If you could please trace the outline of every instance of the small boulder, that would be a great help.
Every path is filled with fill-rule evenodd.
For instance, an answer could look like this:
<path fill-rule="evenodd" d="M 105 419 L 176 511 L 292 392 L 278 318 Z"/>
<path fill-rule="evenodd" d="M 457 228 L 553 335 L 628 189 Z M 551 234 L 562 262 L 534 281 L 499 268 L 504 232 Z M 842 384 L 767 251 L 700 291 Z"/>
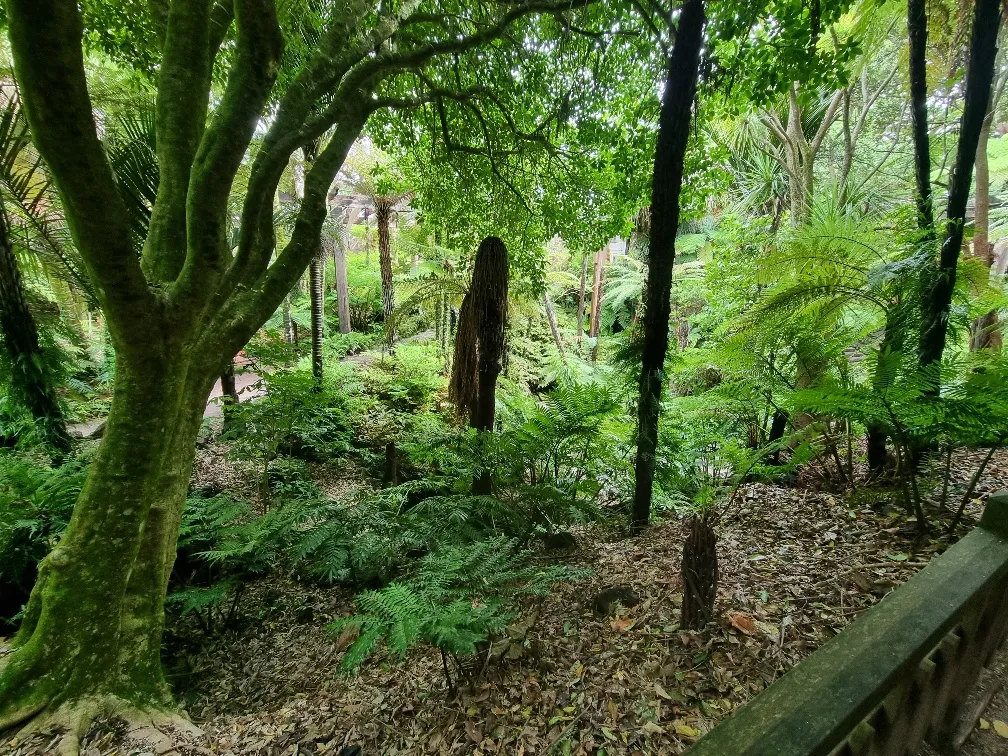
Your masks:
<path fill-rule="evenodd" d="M 577 540 L 574 535 L 569 532 L 561 531 L 560 532 L 550 533 L 545 536 L 543 540 L 546 549 L 550 551 L 568 551 L 577 548 L 578 544 Z"/>
<path fill-rule="evenodd" d="M 640 598 L 633 589 L 628 586 L 623 585 L 608 588 L 602 591 L 592 602 L 593 613 L 598 617 L 614 616 L 617 605 L 629 608 L 640 604 Z"/>

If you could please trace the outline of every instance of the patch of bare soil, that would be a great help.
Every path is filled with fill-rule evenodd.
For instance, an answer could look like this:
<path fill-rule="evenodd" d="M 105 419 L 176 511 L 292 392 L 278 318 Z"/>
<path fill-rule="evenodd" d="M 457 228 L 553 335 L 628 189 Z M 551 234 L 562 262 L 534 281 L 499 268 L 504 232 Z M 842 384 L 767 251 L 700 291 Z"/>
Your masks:
<path fill-rule="evenodd" d="M 240 633 L 209 640 L 188 659 L 189 674 L 179 681 L 190 716 L 205 733 L 200 737 L 181 736 L 182 752 L 206 754 L 345 754 L 477 754 L 681 754 L 715 724 L 762 690 L 948 546 L 945 538 L 919 538 L 913 522 L 879 498 L 749 484 L 719 529 L 720 581 L 715 622 L 699 633 L 680 631 L 682 523 L 668 520 L 633 540 L 599 527 L 576 533 L 580 545 L 563 559 L 592 569 L 590 578 L 557 586 L 547 599 L 527 606 L 524 616 L 537 618 L 530 627 L 514 628 L 502 661 L 477 660 L 472 667 L 482 674 L 455 693 L 448 686 L 438 652 L 421 648 L 400 659 L 381 652 L 352 677 L 338 671 L 343 644 L 324 629 L 330 619 L 353 611 L 350 592 L 310 588 L 291 581 L 268 580 L 254 586 L 246 611 L 253 616 Z M 959 536 L 976 520 L 986 494 L 1008 484 L 1008 454 L 999 453 L 983 478 Z M 592 606 L 603 589 L 626 586 L 639 601 L 602 617 Z M 957 461 L 950 505 L 955 505 L 982 454 Z M 989 749 L 998 736 L 983 730 L 970 739 Z M 990 721 L 1006 704 L 1003 690 L 984 719 Z M 110 744 L 98 753 L 125 753 L 127 746 Z M 1006 753 L 1002 750 L 965 750 L 969 756 Z"/>

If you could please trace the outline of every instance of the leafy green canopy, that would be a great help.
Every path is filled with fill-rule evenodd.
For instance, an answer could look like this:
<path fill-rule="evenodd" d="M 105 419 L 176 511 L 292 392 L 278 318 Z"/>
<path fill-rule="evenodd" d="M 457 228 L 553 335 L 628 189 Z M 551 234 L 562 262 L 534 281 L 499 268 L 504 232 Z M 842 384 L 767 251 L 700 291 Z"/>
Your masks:
<path fill-rule="evenodd" d="M 369 132 L 404 164 L 416 191 L 415 203 L 431 222 L 463 246 L 474 247 L 477 240 L 490 232 L 503 237 L 512 253 L 512 268 L 540 287 L 543 243 L 557 233 L 576 251 L 599 249 L 612 235 L 629 235 L 632 218 L 649 197 L 662 70 L 677 16 L 648 3 L 595 3 L 577 14 L 559 13 L 536 19 L 537 37 L 526 36 L 523 49 L 494 57 L 478 52 L 471 66 L 454 66 L 395 81 L 395 93 L 403 107 L 385 111 L 369 123 Z M 820 36 L 850 7 L 850 2 L 828 3 L 817 11 L 803 2 L 711 4 L 703 111 L 747 107 L 750 100 L 766 100 L 798 78 L 817 86 L 841 80 L 860 37 L 852 33 L 839 45 L 819 44 Z M 715 143 L 695 136 L 691 142 L 684 199 L 686 218 L 699 214 L 705 197 L 723 185 Z"/>

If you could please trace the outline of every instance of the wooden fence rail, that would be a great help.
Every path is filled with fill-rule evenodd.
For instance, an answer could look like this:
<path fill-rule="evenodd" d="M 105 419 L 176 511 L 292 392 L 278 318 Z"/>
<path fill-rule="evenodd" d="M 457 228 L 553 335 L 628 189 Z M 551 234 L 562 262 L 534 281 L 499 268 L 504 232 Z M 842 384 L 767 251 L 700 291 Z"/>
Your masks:
<path fill-rule="evenodd" d="M 967 697 L 982 670 L 1008 634 L 1008 491 L 992 496 L 979 526 L 793 669 L 705 736 L 688 752 L 690 756 L 914 756 L 925 739 L 939 750 L 949 750 Z"/>

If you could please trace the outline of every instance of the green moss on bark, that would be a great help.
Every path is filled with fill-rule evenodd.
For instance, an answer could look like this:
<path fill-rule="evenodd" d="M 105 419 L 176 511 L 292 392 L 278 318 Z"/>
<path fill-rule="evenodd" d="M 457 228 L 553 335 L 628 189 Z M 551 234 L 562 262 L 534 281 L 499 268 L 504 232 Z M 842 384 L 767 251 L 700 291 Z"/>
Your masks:
<path fill-rule="evenodd" d="M 162 671 L 160 653 L 164 624 L 164 601 L 203 408 L 215 370 L 188 367 L 180 356 L 135 368 L 127 357 L 118 370 L 114 401 L 104 439 L 67 530 L 56 549 L 44 560 L 13 650 L 0 673 L 0 723 L 14 724 L 19 718 L 56 710 L 76 702 L 108 697 L 141 709 L 171 710 L 172 699 Z"/>

